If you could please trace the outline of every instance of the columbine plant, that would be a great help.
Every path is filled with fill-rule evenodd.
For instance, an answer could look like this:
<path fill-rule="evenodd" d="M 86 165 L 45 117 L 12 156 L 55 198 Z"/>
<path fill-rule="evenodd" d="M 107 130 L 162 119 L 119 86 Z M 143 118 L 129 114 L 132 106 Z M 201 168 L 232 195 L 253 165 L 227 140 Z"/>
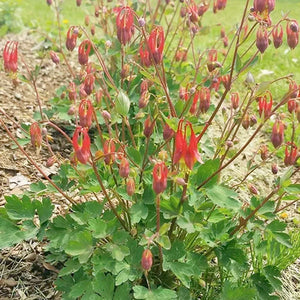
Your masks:
<path fill-rule="evenodd" d="M 62 291 L 65 299 L 203 299 L 277 299 L 276 293 L 281 288 L 280 271 L 294 260 L 295 237 L 291 240 L 284 222 L 278 218 L 281 212 L 297 201 L 300 189 L 298 157 L 300 121 L 299 86 L 287 75 L 269 82 L 255 82 L 249 70 L 258 64 L 260 53 L 268 56 L 269 40 L 273 36 L 274 48 L 283 45 L 283 26 L 285 22 L 287 43 L 291 50 L 298 45 L 299 31 L 298 22 L 286 16 L 273 25 L 270 15 L 275 8 L 275 0 L 254 0 L 252 8 L 247 0 L 238 26 L 232 31 L 222 28 L 219 36 L 211 35 L 207 49 L 201 45 L 203 26 L 210 8 L 209 1 L 179 1 L 175 3 L 158 1 L 149 11 L 150 1 L 136 3 L 131 7 L 108 3 L 95 6 L 94 15 L 84 17 L 86 26 L 71 26 L 66 32 L 66 44 L 52 40 L 51 60 L 59 67 L 64 62 L 70 73 L 70 83 L 61 88 L 48 109 L 39 100 L 40 118 L 29 128 L 32 145 L 41 149 L 45 155 L 49 149 L 52 163 L 56 161 L 61 165 L 57 176 L 49 178 L 30 155 L 31 147 L 23 148 L 1 118 L 2 126 L 24 154 L 49 182 L 33 184 L 27 194 L 21 198 L 6 196 L 7 204 L 0 218 L 13 233 L 0 243 L 3 248 L 32 237 L 47 238 L 48 262 L 63 265 L 56 281 L 57 290 Z M 74 149 L 67 163 L 53 153 L 47 136 L 56 129 Z M 259 135 L 264 135 L 265 145 L 251 146 L 254 154 L 249 159 L 241 177 L 229 168 L 235 163 L 241 163 L 240 157 Z M 53 208 L 47 196 L 56 191 L 70 203 L 69 211 L 50 220 Z M 3 54 L 5 70 L 15 73 L 17 69 L 17 42 L 8 42 Z M 57 126 L 52 120 L 63 109 L 74 130 L 70 137 L 66 128 Z M 272 178 L 269 188 L 250 179 L 258 168 L 265 168 L 265 177 Z M 72 69 L 66 49 L 71 52 L 78 46 L 78 69 Z M 214 13 L 222 13 L 227 1 L 215 0 L 210 4 Z M 284 86 L 287 80 L 289 85 L 283 97 L 272 91 L 274 85 L 280 83 Z M 47 1 L 57 14 L 58 26 L 60 22 L 58 2 Z M 27 78 L 36 88 L 36 80 L 27 66 Z M 37 214 L 40 221 L 39 226 L 32 221 Z"/>

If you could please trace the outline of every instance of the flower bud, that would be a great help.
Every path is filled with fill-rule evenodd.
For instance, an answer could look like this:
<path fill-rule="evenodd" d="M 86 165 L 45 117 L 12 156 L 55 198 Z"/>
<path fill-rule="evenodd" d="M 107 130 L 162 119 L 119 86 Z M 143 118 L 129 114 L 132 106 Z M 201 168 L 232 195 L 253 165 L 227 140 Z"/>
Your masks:
<path fill-rule="evenodd" d="M 260 152 L 261 158 L 264 162 L 268 157 L 269 155 L 268 151 L 268 147 L 266 145 L 262 145 L 260 148 Z"/>
<path fill-rule="evenodd" d="M 46 0 L 46 2 L 49 6 L 52 5 L 52 0 Z"/>
<path fill-rule="evenodd" d="M 228 140 L 226 141 L 226 145 L 229 149 L 230 148 L 234 146 L 234 143 L 232 141 Z"/>
<path fill-rule="evenodd" d="M 53 165 L 56 161 L 57 160 L 55 156 L 50 156 L 52 157 L 49 157 L 46 163 L 46 167 L 49 168 L 52 166 L 53 166 Z"/>
<path fill-rule="evenodd" d="M 129 196 L 132 196 L 135 192 L 135 182 L 133 178 L 131 177 L 129 177 L 126 183 L 126 191 Z"/>
<path fill-rule="evenodd" d="M 106 121 L 110 121 L 111 119 L 111 115 L 107 110 L 103 110 L 102 112 L 102 116 Z"/>
<path fill-rule="evenodd" d="M 235 93 L 231 93 L 231 105 L 234 110 L 236 110 L 239 106 L 239 93 L 237 92 L 233 92 Z"/>
<path fill-rule="evenodd" d="M 153 262 L 152 254 L 150 250 L 149 249 L 145 249 L 142 255 L 141 264 L 142 267 L 144 271 L 148 272 L 151 269 Z"/>
<path fill-rule="evenodd" d="M 248 72 L 246 78 L 245 82 L 248 84 L 252 84 L 256 82 L 255 81 L 253 74 L 250 72 Z"/>
<path fill-rule="evenodd" d="M 86 78 L 85 79 L 83 84 L 83 88 L 87 95 L 90 95 L 92 92 L 94 88 L 94 86 L 95 78 L 93 74 L 87 74 Z"/>
<path fill-rule="evenodd" d="M 242 124 L 243 128 L 247 130 L 250 126 L 250 120 L 249 115 L 247 112 L 244 116 L 243 121 L 242 119 Z"/>
<path fill-rule="evenodd" d="M 81 6 L 82 0 L 76 0 L 76 4 L 78 7 Z"/>
<path fill-rule="evenodd" d="M 175 182 L 177 185 L 184 186 L 186 185 L 186 183 L 184 179 L 180 177 L 176 177 Z"/>
<path fill-rule="evenodd" d="M 287 42 L 290 48 L 293 49 L 296 47 L 299 41 L 299 26 L 296 20 L 292 20 L 288 22 L 287 23 L 286 29 L 287 37 Z"/>
<path fill-rule="evenodd" d="M 276 48 L 276 49 L 280 47 L 283 41 L 283 29 L 281 24 L 280 24 L 274 28 L 272 32 L 273 40 L 274 47 Z"/>
<path fill-rule="evenodd" d="M 87 14 L 85 17 L 85 25 L 88 26 L 90 22 L 89 16 Z"/>
<path fill-rule="evenodd" d="M 257 31 L 256 40 L 256 45 L 258 49 L 261 53 L 264 53 L 267 48 L 269 44 L 268 37 L 268 33 L 265 27 L 261 26 L 260 26 Z"/>
<path fill-rule="evenodd" d="M 95 34 L 95 25 L 93 24 L 92 23 L 91 28 L 90 30 L 92 35 L 94 36 Z"/>
<path fill-rule="evenodd" d="M 76 45 L 76 43 L 78 35 L 78 28 L 74 26 L 71 26 L 68 31 L 67 33 L 66 46 L 66 47 L 69 51 L 73 51 Z"/>
<path fill-rule="evenodd" d="M 51 50 L 50 53 L 51 61 L 52 59 L 53 63 L 57 64 L 55 65 L 59 64 L 60 60 L 58 54 L 57 56 L 57 52 L 56 54 L 55 52 Z"/>
<path fill-rule="evenodd" d="M 155 124 L 155 121 L 152 121 L 150 117 L 150 115 L 148 115 L 147 119 L 145 121 L 144 126 L 144 130 L 143 132 L 146 138 L 148 138 L 152 135 Z"/>
<path fill-rule="evenodd" d="M 108 39 L 105 43 L 105 45 L 106 49 L 107 49 L 111 48 L 112 44 L 113 43 L 109 40 Z"/>
<path fill-rule="evenodd" d="M 285 155 L 284 162 L 285 166 L 290 166 L 294 165 L 298 157 L 298 150 L 296 145 L 295 144 L 295 143 L 288 142 L 285 149 Z"/>
<path fill-rule="evenodd" d="M 120 114 L 120 115 L 124 117 L 127 116 L 130 106 L 130 101 L 127 95 L 122 91 L 120 91 L 115 102 L 115 106 L 116 112 Z"/>
<path fill-rule="evenodd" d="M 295 111 L 296 111 L 297 104 L 296 99 L 289 99 L 287 103 L 288 109 L 289 112 L 292 113 Z"/>
<path fill-rule="evenodd" d="M 274 147 L 277 148 L 283 143 L 284 137 L 284 125 L 281 120 L 276 120 L 273 126 L 271 138 L 271 141 Z"/>
<path fill-rule="evenodd" d="M 143 93 L 142 93 L 139 99 L 139 108 L 142 109 L 146 107 L 149 101 L 150 95 L 148 91 L 147 90 Z"/>
<path fill-rule="evenodd" d="M 163 137 L 165 141 L 166 141 L 173 137 L 175 133 L 173 129 L 169 127 L 170 126 L 166 123 L 164 126 L 163 133 Z"/>
<path fill-rule="evenodd" d="M 123 66 L 120 74 L 122 79 L 125 79 L 130 73 L 130 66 L 128 64 L 124 64 Z"/>
<path fill-rule="evenodd" d="M 130 168 L 128 160 L 124 157 L 121 160 L 121 161 L 119 165 L 119 175 L 123 178 L 127 178 L 129 174 Z"/>
<path fill-rule="evenodd" d="M 100 9 L 98 5 L 96 5 L 94 9 L 95 13 L 94 11 L 94 14 L 97 19 L 99 17 L 99 13 Z"/>
<path fill-rule="evenodd" d="M 103 147 L 104 160 L 105 164 L 110 165 L 114 163 L 115 159 L 115 144 L 113 140 L 111 139 L 109 139 L 104 142 Z"/>
<path fill-rule="evenodd" d="M 68 88 L 68 92 L 69 100 L 71 101 L 75 101 L 76 99 L 77 94 L 76 90 L 76 86 L 74 82 L 70 82 Z"/>
<path fill-rule="evenodd" d="M 153 189 L 156 194 L 160 194 L 161 193 L 166 189 L 167 185 L 167 180 L 168 170 L 164 162 L 160 162 L 156 163 L 153 169 Z"/>
<path fill-rule="evenodd" d="M 138 23 L 140 27 L 144 27 L 146 22 L 145 23 L 145 19 L 142 17 L 141 16 L 138 20 Z"/>
<path fill-rule="evenodd" d="M 75 106 L 73 105 L 71 105 L 68 111 L 68 115 L 74 115 L 76 111 Z"/>
<path fill-rule="evenodd" d="M 33 122 L 30 127 L 30 131 L 31 143 L 33 147 L 37 148 L 41 148 L 42 142 L 42 132 L 40 128 L 38 123 L 37 122 Z"/>
<path fill-rule="evenodd" d="M 273 174 L 276 175 L 278 172 L 278 167 L 276 163 L 273 163 L 271 169 Z"/>
<path fill-rule="evenodd" d="M 257 189 L 254 185 L 250 184 L 248 184 L 248 188 L 251 193 L 255 195 L 259 195 L 259 193 Z"/>
<path fill-rule="evenodd" d="M 89 40 L 85 40 L 79 45 L 78 50 L 78 60 L 81 65 L 86 65 L 88 63 L 88 59 L 91 48 L 91 42 Z"/>
<path fill-rule="evenodd" d="M 199 111 L 202 113 L 206 113 L 208 110 L 210 106 L 210 92 L 209 88 L 205 87 L 202 87 L 199 93 L 200 102 L 199 105 Z"/>
<path fill-rule="evenodd" d="M 93 117 L 93 108 L 92 104 L 90 100 L 82 99 L 79 105 L 79 122 L 81 127 L 87 127 L 89 128 L 91 126 Z"/>

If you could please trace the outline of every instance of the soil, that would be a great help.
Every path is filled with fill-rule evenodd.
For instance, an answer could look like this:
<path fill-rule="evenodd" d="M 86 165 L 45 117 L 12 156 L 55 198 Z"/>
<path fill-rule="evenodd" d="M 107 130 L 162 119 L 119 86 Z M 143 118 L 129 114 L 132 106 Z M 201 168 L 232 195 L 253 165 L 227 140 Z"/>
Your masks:
<path fill-rule="evenodd" d="M 43 252 L 43 244 L 36 241 L 28 241 L 2 251 L 0 255 L 0 299 L 60 299 L 60 294 L 54 290 L 54 281 L 57 275 L 57 269 L 45 262 Z M 4 195 L 21 194 L 28 188 L 30 184 L 41 179 L 41 176 L 28 160 L 24 157 L 23 153 L 12 144 L 4 129 L 0 125 L 0 207 L 5 205 Z M 56 89 L 69 82 L 65 75 L 65 65 L 61 63 L 58 67 L 47 56 L 43 58 L 37 50 L 42 46 L 42 42 L 28 32 L 24 32 L 15 36 L 7 36 L 5 40 L 0 41 L 0 49 L 3 49 L 6 40 L 19 40 L 19 54 L 31 68 L 35 67 L 34 63 L 42 66 L 37 84 L 41 101 L 45 106 L 48 99 L 54 96 Z M 0 115 L 11 131 L 16 133 L 17 137 L 21 138 L 25 136 L 16 124 L 31 124 L 33 120 L 33 115 L 38 109 L 36 98 L 33 88 L 27 83 L 20 81 L 17 86 L 13 85 L 10 77 L 2 70 L 0 74 L 1 85 L 0 90 L 0 108 L 5 111 L 6 116 Z M 299 260 L 286 271 L 283 278 L 284 288 L 282 299 L 300 299 L 300 279 L 297 270 L 300 264 Z M 253 153 L 253 149 L 259 150 L 259 144 L 263 138 L 252 144 L 238 162 L 230 167 L 228 173 L 224 175 L 224 179 L 230 179 L 233 172 L 236 178 L 241 178 L 245 175 L 246 164 Z M 274 177 L 271 173 L 269 163 L 262 170 L 258 170 L 248 177 L 248 181 L 253 181 L 261 192 L 267 192 L 262 188 L 271 190 Z M 46 162 L 49 157 L 48 151 L 44 147 L 38 155 L 31 145 L 27 144 L 25 148 L 44 171 L 48 174 L 55 174 L 59 165 L 57 164 L 50 168 L 46 168 Z M 63 198 L 57 195 L 52 200 L 55 205 L 55 213 L 60 214 L 68 209 L 68 205 Z M 288 210 L 288 222 L 295 218 L 300 219 L 299 209 L 297 205 Z M 245 189 L 241 191 L 241 198 L 248 199 L 250 194 L 245 184 Z M 66 148 L 64 153 L 69 156 L 70 150 Z M 73 67 L 78 67 L 74 59 Z M 250 135 L 247 131 L 245 138 Z M 55 154 L 60 155 L 54 151 Z"/>

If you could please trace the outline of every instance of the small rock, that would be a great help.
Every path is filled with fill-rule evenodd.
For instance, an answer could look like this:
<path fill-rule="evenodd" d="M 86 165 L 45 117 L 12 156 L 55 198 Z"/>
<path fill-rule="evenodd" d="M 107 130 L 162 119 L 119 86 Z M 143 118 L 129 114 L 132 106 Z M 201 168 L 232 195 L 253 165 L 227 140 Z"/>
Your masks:
<path fill-rule="evenodd" d="M 18 93 L 15 93 L 14 97 L 16 98 L 14 99 L 21 100 L 22 95 Z"/>

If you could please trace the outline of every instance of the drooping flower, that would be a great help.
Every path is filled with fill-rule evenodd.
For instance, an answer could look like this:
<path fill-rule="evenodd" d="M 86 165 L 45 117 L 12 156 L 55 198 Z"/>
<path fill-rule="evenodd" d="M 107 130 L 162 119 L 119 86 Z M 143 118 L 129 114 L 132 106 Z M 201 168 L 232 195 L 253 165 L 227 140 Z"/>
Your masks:
<path fill-rule="evenodd" d="M 90 127 L 92 123 L 93 113 L 93 107 L 91 101 L 86 99 L 82 99 L 79 105 L 79 111 L 78 109 L 79 115 L 79 122 L 81 127 L 85 127 L 89 128 Z"/>
<path fill-rule="evenodd" d="M 279 24 L 279 25 L 275 27 L 273 31 L 272 30 L 273 42 L 274 46 L 276 49 L 280 47 L 283 41 L 283 29 L 281 24 Z"/>
<path fill-rule="evenodd" d="M 256 45 L 258 49 L 261 53 L 264 53 L 267 48 L 269 44 L 268 37 L 268 33 L 267 29 L 263 26 L 260 26 L 257 31 L 256 38 Z"/>
<path fill-rule="evenodd" d="M 129 163 L 126 157 L 123 157 L 121 160 L 120 164 L 119 165 L 119 175 L 123 178 L 127 178 L 129 176 L 130 168 Z"/>
<path fill-rule="evenodd" d="M 299 26 L 296 20 L 289 20 L 291 21 L 287 22 L 286 30 L 287 36 L 287 42 L 290 48 L 293 49 L 296 47 L 299 41 Z"/>
<path fill-rule="evenodd" d="M 231 93 L 231 105 L 234 110 L 236 110 L 239 106 L 239 94 L 238 92 L 235 92 Z"/>
<path fill-rule="evenodd" d="M 276 120 L 273 126 L 271 138 L 272 143 L 275 148 L 277 148 L 283 143 L 284 137 L 284 125 L 281 120 Z"/>
<path fill-rule="evenodd" d="M 78 60 L 81 65 L 86 65 L 88 63 L 88 59 L 91 48 L 91 42 L 89 40 L 85 40 L 79 45 L 78 50 Z"/>
<path fill-rule="evenodd" d="M 113 164 L 113 163 L 115 160 L 115 152 L 116 152 L 114 140 L 113 139 L 109 139 L 105 141 L 103 145 L 104 161 L 107 165 Z"/>
<path fill-rule="evenodd" d="M 272 95 L 268 90 L 263 97 L 259 97 L 259 104 L 258 102 L 259 109 L 259 113 L 260 117 L 267 118 L 271 115 L 272 111 L 272 106 L 273 102 Z M 269 102 L 267 102 L 268 100 L 269 97 Z"/>
<path fill-rule="evenodd" d="M 160 162 L 156 163 L 153 169 L 153 189 L 156 194 L 160 194 L 161 193 L 166 189 L 167 185 L 167 180 L 168 170 L 164 162 Z"/>
<path fill-rule="evenodd" d="M 66 48 L 70 51 L 73 51 L 76 45 L 76 43 L 78 35 L 78 28 L 75 26 L 71 26 L 68 31 L 67 34 L 66 44 Z"/>
<path fill-rule="evenodd" d="M 42 132 L 40 128 L 38 123 L 36 122 L 35 122 L 31 124 L 30 128 L 30 132 L 31 142 L 32 146 L 38 149 L 41 147 L 42 143 Z"/>
<path fill-rule="evenodd" d="M 165 42 L 164 31 L 162 26 L 155 26 L 153 30 L 152 30 L 148 39 L 148 45 L 150 53 L 150 58 L 153 58 L 155 64 L 160 64 L 162 60 L 163 56 L 164 42 Z"/>
<path fill-rule="evenodd" d="M 90 95 L 92 92 L 94 88 L 95 77 L 91 72 L 89 75 L 88 73 L 85 79 L 83 84 L 83 88 L 87 95 Z"/>
<path fill-rule="evenodd" d="M 296 145 L 295 144 L 295 143 L 288 142 L 285 149 L 285 155 L 284 162 L 285 166 L 289 166 L 294 165 L 298 157 L 298 150 Z"/>
<path fill-rule="evenodd" d="M 75 130 L 72 141 L 73 141 L 73 145 L 75 152 L 75 154 L 79 162 L 85 164 L 89 161 L 90 155 L 90 139 L 88 133 L 88 128 L 84 127 L 78 126 Z"/>
<path fill-rule="evenodd" d="M 135 182 L 133 178 L 131 177 L 129 177 L 126 183 L 126 191 L 129 196 L 132 196 L 134 194 L 135 190 Z"/>
<path fill-rule="evenodd" d="M 56 52 L 55 52 L 51 50 L 49 53 L 50 55 L 50 57 L 53 63 L 56 63 L 54 64 L 58 65 L 60 61 L 59 57 Z"/>
<path fill-rule="evenodd" d="M 209 88 L 205 87 L 202 87 L 199 94 L 200 100 L 199 107 L 199 111 L 202 113 L 206 113 L 208 110 L 210 106 L 210 92 Z"/>
<path fill-rule="evenodd" d="M 143 66 L 147 67 L 151 66 L 151 63 L 149 51 L 148 51 L 146 43 L 143 40 L 140 45 L 139 51 L 140 57 L 141 62 Z"/>
<path fill-rule="evenodd" d="M 143 130 L 144 135 L 148 138 L 152 135 L 155 124 L 155 120 L 151 120 L 150 116 L 149 114 L 144 123 L 144 132 Z"/>
<path fill-rule="evenodd" d="M 16 73 L 17 72 L 18 64 L 18 42 L 14 41 L 7 41 L 4 48 L 3 52 L 4 68 L 6 72 Z"/>
<path fill-rule="evenodd" d="M 117 36 L 121 44 L 125 45 L 130 42 L 131 39 L 134 32 L 134 19 L 133 12 L 131 8 L 127 6 L 125 6 L 120 9 L 116 19 L 117 32 Z"/>

